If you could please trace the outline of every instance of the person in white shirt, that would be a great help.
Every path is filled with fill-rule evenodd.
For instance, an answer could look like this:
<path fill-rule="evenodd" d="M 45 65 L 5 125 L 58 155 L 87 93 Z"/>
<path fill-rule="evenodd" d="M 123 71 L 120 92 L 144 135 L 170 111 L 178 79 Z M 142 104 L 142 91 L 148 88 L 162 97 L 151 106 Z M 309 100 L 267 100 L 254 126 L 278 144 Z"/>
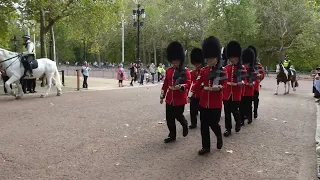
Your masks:
<path fill-rule="evenodd" d="M 22 63 L 25 65 L 25 69 L 24 76 L 28 70 L 29 72 L 30 77 L 34 76 L 33 75 L 32 69 L 32 65 L 31 63 L 34 59 L 35 58 L 34 51 L 34 46 L 33 42 L 30 41 L 30 36 L 28 35 L 24 35 L 23 38 L 25 43 L 24 43 L 26 51 L 25 50 L 22 54 L 24 58 L 25 63 Z"/>
<path fill-rule="evenodd" d="M 82 67 L 81 73 L 82 72 L 84 78 L 83 83 L 83 88 L 88 88 L 87 80 L 89 76 L 89 72 L 90 68 L 88 67 L 88 63 L 85 61 Z"/>

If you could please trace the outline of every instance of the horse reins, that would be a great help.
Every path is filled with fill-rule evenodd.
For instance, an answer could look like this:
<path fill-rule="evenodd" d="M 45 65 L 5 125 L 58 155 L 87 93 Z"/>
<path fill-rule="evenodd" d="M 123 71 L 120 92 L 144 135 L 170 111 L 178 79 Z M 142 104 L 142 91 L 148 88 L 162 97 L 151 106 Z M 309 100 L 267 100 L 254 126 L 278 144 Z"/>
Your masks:
<path fill-rule="evenodd" d="M 2 63 L 10 60 L 16 58 L 16 60 L 15 60 L 6 67 L 5 70 L 7 70 L 11 65 L 17 61 L 20 56 L 21 56 L 23 55 L 19 54 L 15 56 L 5 60 L 1 61 L 0 60 L 0 65 Z"/>

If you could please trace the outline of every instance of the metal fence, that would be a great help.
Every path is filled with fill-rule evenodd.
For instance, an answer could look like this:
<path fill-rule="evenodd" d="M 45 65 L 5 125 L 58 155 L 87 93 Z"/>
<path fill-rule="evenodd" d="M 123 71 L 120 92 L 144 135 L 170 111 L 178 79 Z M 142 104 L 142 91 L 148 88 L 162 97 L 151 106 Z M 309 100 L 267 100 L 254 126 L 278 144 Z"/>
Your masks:
<path fill-rule="evenodd" d="M 90 66 L 89 76 L 92 77 L 102 78 L 115 79 L 117 78 L 117 68 L 91 68 Z M 77 69 L 81 69 L 81 66 L 60 66 L 58 67 L 60 71 L 64 70 L 64 75 L 67 76 L 75 76 L 77 75 L 76 71 Z M 127 79 L 130 79 L 130 73 L 129 69 L 125 69 L 125 74 Z"/>

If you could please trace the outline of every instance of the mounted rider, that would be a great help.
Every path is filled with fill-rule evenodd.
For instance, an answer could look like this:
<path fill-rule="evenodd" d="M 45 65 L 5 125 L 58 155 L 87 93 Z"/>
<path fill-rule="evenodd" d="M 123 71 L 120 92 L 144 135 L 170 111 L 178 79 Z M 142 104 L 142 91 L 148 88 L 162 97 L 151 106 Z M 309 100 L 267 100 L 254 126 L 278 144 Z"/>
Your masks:
<path fill-rule="evenodd" d="M 287 70 L 288 74 L 288 78 L 290 78 L 292 74 L 291 69 L 291 61 L 289 59 L 288 55 L 286 55 L 283 63 L 284 68 Z"/>
<path fill-rule="evenodd" d="M 35 48 L 34 43 L 30 41 L 30 36 L 28 35 L 24 35 L 23 38 L 25 43 L 24 44 L 26 51 L 25 51 L 22 53 L 23 57 L 22 59 L 25 70 L 24 72 L 24 76 L 28 70 L 29 72 L 30 77 L 34 76 L 33 75 L 32 68 L 32 62 L 35 58 L 34 50 Z"/>

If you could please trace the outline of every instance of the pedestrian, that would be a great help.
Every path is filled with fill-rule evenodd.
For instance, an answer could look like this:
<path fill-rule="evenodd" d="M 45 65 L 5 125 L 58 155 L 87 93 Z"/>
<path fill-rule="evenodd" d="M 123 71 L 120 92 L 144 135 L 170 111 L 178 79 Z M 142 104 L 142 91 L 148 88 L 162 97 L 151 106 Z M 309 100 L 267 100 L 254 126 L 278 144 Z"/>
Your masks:
<path fill-rule="evenodd" d="M 169 44 L 167 48 L 167 60 L 173 65 L 166 72 L 166 74 L 162 88 L 160 96 L 160 104 L 162 104 L 165 98 L 166 108 L 166 118 L 167 124 L 169 131 L 168 137 L 164 139 L 165 144 L 176 140 L 176 126 L 175 119 L 180 122 L 183 128 L 183 137 L 187 136 L 188 132 L 188 123 L 183 114 L 184 112 L 185 104 L 187 104 L 187 96 L 191 83 L 191 79 L 189 70 L 184 68 L 184 61 L 185 57 L 183 48 L 180 43 L 175 41 Z"/>
<path fill-rule="evenodd" d="M 194 90 L 190 99 L 190 114 L 191 124 L 188 128 L 193 129 L 197 127 L 197 116 L 200 109 L 199 102 L 202 89 L 200 85 L 198 88 Z M 200 48 L 194 48 L 191 52 L 191 56 L 190 54 L 191 59 L 191 63 L 194 65 L 195 69 L 190 73 L 191 75 L 191 79 L 192 85 L 195 85 L 196 80 L 200 74 L 200 71 L 203 66 L 204 62 L 202 51 Z"/>
<path fill-rule="evenodd" d="M 265 73 L 268 78 L 269 76 L 269 70 L 268 66 L 265 66 Z"/>
<path fill-rule="evenodd" d="M 145 74 L 145 70 L 141 62 L 141 65 L 139 69 L 140 79 L 140 85 L 143 85 Z"/>
<path fill-rule="evenodd" d="M 137 64 L 134 64 L 134 69 L 135 75 L 134 82 L 137 83 L 138 77 L 138 71 Z"/>
<path fill-rule="evenodd" d="M 125 72 L 123 68 L 123 65 L 121 64 L 118 65 L 117 74 L 117 78 L 119 87 L 123 87 L 123 80 L 125 80 Z"/>
<path fill-rule="evenodd" d="M 247 70 L 248 76 L 246 79 L 246 85 L 245 83 L 242 90 L 243 92 L 241 99 L 240 108 L 241 121 L 241 125 L 245 125 L 244 124 L 245 119 L 248 119 L 248 124 L 251 124 L 253 119 L 252 114 L 252 104 L 254 93 L 254 83 L 256 82 L 257 74 L 254 67 L 255 65 L 255 54 L 253 50 L 249 48 L 248 48 L 243 51 L 242 56 L 242 62 L 246 68 Z"/>
<path fill-rule="evenodd" d="M 255 68 L 258 74 L 258 78 L 255 84 L 254 85 L 254 95 L 253 99 L 254 105 L 254 118 L 255 120 L 258 116 L 259 97 L 259 92 L 261 87 L 260 83 L 264 78 L 265 74 L 264 69 L 262 65 L 259 61 L 257 51 L 255 47 L 253 46 L 248 46 L 248 48 L 252 49 L 254 51 L 255 55 Z"/>
<path fill-rule="evenodd" d="M 131 67 L 129 68 L 130 72 L 131 80 L 130 85 L 133 86 L 133 83 L 135 79 L 135 68 L 134 63 L 131 63 Z"/>
<path fill-rule="evenodd" d="M 163 80 L 163 76 L 164 70 L 162 65 L 161 62 L 158 66 L 157 71 L 158 78 L 158 82 L 161 82 L 159 81 Z"/>
<path fill-rule="evenodd" d="M 242 87 L 245 82 L 244 81 L 246 74 L 246 68 L 242 65 L 240 60 L 242 51 L 239 43 L 235 41 L 228 42 L 226 53 L 227 51 L 227 57 L 231 63 L 225 66 L 228 76 L 227 84 L 225 86 L 223 94 L 223 99 L 225 118 L 225 125 L 226 131 L 224 132 L 224 136 L 227 137 L 231 135 L 232 123 L 231 112 L 233 116 L 236 123 L 235 132 L 239 132 L 241 129 L 241 119 L 239 110 L 242 93 Z"/>
<path fill-rule="evenodd" d="M 198 152 L 199 155 L 203 155 L 209 153 L 211 148 L 210 135 L 210 127 L 215 134 L 217 139 L 217 143 L 216 145 L 217 149 L 222 149 L 223 143 L 221 128 L 219 124 L 221 115 L 222 104 L 223 100 L 223 86 L 226 82 L 227 78 L 227 74 L 226 69 L 222 67 L 221 50 L 221 46 L 219 40 L 215 37 L 212 36 L 204 40 L 202 44 L 202 48 L 204 57 L 207 61 L 207 67 L 202 68 L 194 86 L 192 86 L 192 93 L 196 92 L 201 86 L 203 83 L 203 89 L 200 94 L 200 100 L 199 104 L 201 108 L 200 116 L 201 126 L 202 148 Z"/>
<path fill-rule="evenodd" d="M 83 75 L 83 88 L 87 88 L 88 90 L 88 85 L 87 81 L 89 76 L 89 73 L 90 69 L 87 62 L 85 61 L 82 67 L 82 70 L 81 71 Z"/>
<path fill-rule="evenodd" d="M 149 68 L 150 73 L 151 73 L 152 78 L 152 82 L 154 85 L 155 72 L 155 68 L 156 68 L 154 63 L 151 63 L 150 67 Z"/>

